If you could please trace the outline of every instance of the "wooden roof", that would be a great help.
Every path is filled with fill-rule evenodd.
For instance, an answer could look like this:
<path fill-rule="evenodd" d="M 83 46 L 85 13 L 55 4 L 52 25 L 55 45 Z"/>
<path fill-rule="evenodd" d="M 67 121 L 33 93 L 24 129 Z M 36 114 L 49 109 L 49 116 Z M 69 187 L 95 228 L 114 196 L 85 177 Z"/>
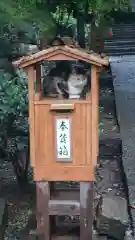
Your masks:
<path fill-rule="evenodd" d="M 45 60 L 49 61 L 50 60 L 80 60 L 99 66 L 107 66 L 109 65 L 109 61 L 107 57 L 102 57 L 99 55 L 92 52 L 85 51 L 85 49 L 82 49 L 78 47 L 68 46 L 69 45 L 66 45 L 62 46 L 53 46 L 38 52 L 29 56 L 22 57 L 18 60 L 14 61 L 13 64 L 16 67 L 21 68 L 25 68 L 31 65 L 33 65 L 41 61 Z"/>

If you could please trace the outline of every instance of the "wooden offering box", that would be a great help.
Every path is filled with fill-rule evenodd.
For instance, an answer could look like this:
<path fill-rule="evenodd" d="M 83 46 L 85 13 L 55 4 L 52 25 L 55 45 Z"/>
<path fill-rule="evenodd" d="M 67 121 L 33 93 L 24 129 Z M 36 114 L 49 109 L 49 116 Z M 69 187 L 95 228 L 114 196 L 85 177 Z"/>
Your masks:
<path fill-rule="evenodd" d="M 68 46 L 57 46 L 48 48 L 30 56 L 24 57 L 12 64 L 17 67 L 22 68 L 27 71 L 28 75 L 29 107 L 30 142 L 31 162 L 34 172 L 34 179 L 37 181 L 94 181 L 94 173 L 97 162 L 98 150 L 98 97 L 98 78 L 101 68 L 108 65 L 108 59 L 92 53 L 85 52 L 81 49 Z M 90 64 L 91 74 L 89 81 L 91 81 L 91 88 L 85 99 L 65 99 L 43 98 L 42 92 L 41 75 L 41 71 L 40 62 L 45 61 L 62 60 L 71 60 L 69 61 L 81 60 Z M 36 90 L 35 92 L 34 82 L 36 78 Z"/>

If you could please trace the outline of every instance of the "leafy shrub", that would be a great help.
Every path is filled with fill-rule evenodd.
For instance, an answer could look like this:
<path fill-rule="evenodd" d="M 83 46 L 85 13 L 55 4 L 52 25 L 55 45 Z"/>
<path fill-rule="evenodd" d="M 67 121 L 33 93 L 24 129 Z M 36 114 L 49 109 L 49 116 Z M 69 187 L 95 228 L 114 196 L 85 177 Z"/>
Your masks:
<path fill-rule="evenodd" d="M 28 154 L 28 97 L 27 84 L 25 80 L 18 77 L 14 78 L 10 75 L 0 70 L 0 146 L 1 152 L 3 152 L 8 159 L 12 161 L 17 178 L 18 182 L 21 178 L 21 175 L 27 175 L 29 157 Z M 26 156 L 22 160 L 19 154 L 20 152 L 24 153 L 26 150 L 27 158 Z"/>

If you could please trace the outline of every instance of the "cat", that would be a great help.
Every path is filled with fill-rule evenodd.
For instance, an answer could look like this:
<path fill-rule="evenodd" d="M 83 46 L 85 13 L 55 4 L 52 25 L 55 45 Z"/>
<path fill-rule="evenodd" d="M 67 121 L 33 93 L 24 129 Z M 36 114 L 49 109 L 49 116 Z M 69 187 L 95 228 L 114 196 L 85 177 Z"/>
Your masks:
<path fill-rule="evenodd" d="M 43 82 L 43 86 L 44 96 L 61 97 L 59 98 L 67 97 L 67 91 L 62 90 L 65 89 L 67 89 L 67 85 L 65 81 L 65 72 L 63 71 L 60 73 L 57 68 L 53 68 L 49 73 L 49 74 L 44 77 Z"/>
<path fill-rule="evenodd" d="M 83 95 L 86 95 L 86 91 L 89 80 L 88 82 L 88 73 L 81 67 L 76 66 L 78 67 L 73 67 L 71 73 L 69 75 L 67 83 L 68 87 L 69 100 L 70 99 L 78 99 L 85 96 Z"/>
<path fill-rule="evenodd" d="M 86 93 L 90 87 L 89 84 L 90 80 L 90 78 L 88 82 L 88 72 L 82 66 L 66 67 L 62 66 L 65 68 L 57 68 L 57 67 L 52 69 L 47 76 L 45 76 L 43 81 L 44 93 L 45 96 L 55 96 L 61 98 L 78 99 L 86 96 Z M 61 72 L 60 70 L 62 69 L 63 71 Z"/>

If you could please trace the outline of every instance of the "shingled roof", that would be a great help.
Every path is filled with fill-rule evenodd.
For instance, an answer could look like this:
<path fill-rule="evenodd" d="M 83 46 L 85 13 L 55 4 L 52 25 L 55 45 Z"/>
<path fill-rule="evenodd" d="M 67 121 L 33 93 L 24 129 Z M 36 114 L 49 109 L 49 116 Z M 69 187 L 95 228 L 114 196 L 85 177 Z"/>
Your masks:
<path fill-rule="evenodd" d="M 92 52 L 87 51 L 78 47 L 63 45 L 65 46 L 55 46 L 47 48 L 29 56 L 27 56 L 23 57 L 18 60 L 13 62 L 13 65 L 20 68 L 24 68 L 35 64 L 44 60 L 57 60 L 57 56 L 61 57 L 61 60 L 65 59 L 68 60 L 80 60 L 99 66 L 108 66 L 109 64 L 108 58 L 106 57 L 101 57 L 101 55 L 96 54 Z"/>

